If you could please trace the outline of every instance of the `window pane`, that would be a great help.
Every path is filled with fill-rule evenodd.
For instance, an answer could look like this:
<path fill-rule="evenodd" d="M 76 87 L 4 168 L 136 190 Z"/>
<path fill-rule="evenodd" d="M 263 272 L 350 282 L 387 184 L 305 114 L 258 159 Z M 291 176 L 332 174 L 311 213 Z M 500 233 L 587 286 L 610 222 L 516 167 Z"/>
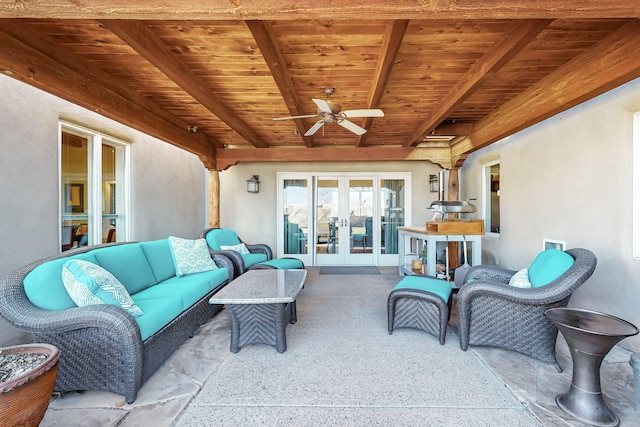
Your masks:
<path fill-rule="evenodd" d="M 102 144 L 102 197 L 102 242 L 115 242 L 118 218 L 117 211 L 118 182 L 116 172 L 116 167 L 117 159 L 116 152 L 117 148 L 114 146 Z"/>
<path fill-rule="evenodd" d="M 485 189 L 484 193 L 485 207 L 484 217 L 485 221 L 485 232 L 500 233 L 500 204 L 499 200 L 500 192 L 500 164 L 498 163 L 485 166 Z"/>
<path fill-rule="evenodd" d="M 63 131 L 62 135 L 61 154 L 61 211 L 62 215 L 61 222 L 61 251 L 65 251 L 74 247 L 87 244 L 88 232 L 88 173 L 89 143 L 88 138 Z"/>

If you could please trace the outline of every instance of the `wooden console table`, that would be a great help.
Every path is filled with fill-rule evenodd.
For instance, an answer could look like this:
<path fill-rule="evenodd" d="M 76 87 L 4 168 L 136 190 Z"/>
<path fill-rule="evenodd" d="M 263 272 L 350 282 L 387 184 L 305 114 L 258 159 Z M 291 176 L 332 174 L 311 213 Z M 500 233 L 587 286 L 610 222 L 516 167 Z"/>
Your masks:
<path fill-rule="evenodd" d="M 404 258 L 407 253 L 411 253 L 412 245 L 412 239 L 421 240 L 427 244 L 427 270 L 426 275 L 436 277 L 436 246 L 437 242 L 461 242 L 465 241 L 471 244 L 472 256 L 470 262 L 472 266 L 481 264 L 481 234 L 449 234 L 435 233 L 431 231 L 427 231 L 425 227 L 419 227 L 398 227 L 398 271 L 400 276 L 417 274 L 412 270 L 411 266 L 404 266 Z"/>

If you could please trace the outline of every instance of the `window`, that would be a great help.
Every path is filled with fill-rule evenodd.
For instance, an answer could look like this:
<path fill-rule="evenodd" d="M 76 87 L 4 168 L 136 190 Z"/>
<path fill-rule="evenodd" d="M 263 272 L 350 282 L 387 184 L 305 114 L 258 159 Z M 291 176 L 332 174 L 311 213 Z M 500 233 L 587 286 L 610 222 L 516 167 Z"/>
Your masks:
<path fill-rule="evenodd" d="M 94 245 L 102 243 L 128 240 L 128 144 L 106 135 L 70 124 L 60 122 L 60 156 L 60 241 L 61 251 L 84 245 Z"/>
<path fill-rule="evenodd" d="M 483 200 L 484 206 L 483 213 L 485 224 L 485 232 L 490 233 L 500 233 L 500 205 L 499 201 L 500 193 L 500 165 L 498 160 L 484 165 L 483 170 Z"/>

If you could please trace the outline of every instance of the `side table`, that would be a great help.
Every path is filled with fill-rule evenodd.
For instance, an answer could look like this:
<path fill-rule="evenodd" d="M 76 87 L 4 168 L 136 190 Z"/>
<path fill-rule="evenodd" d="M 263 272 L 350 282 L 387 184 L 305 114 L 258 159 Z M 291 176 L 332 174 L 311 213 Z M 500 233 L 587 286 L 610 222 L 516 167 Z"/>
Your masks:
<path fill-rule="evenodd" d="M 556 403 L 564 411 L 580 421 L 597 426 L 619 426 L 619 419 L 615 414 L 606 404 L 602 396 L 600 377 L 600 367 L 604 358 L 613 347 L 624 338 L 638 334 L 638 328 L 625 320 L 609 315 L 588 310 L 572 308 L 552 308 L 545 311 L 545 316 L 556 325 L 564 337 L 569 347 L 573 362 L 573 370 L 571 387 L 568 392 L 556 397 Z"/>

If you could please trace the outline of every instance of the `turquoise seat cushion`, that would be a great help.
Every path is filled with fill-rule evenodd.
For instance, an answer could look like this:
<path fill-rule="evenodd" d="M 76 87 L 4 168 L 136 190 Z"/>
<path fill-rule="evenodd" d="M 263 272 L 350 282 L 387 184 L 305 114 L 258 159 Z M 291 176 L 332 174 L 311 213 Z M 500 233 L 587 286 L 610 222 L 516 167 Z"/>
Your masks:
<path fill-rule="evenodd" d="M 161 240 L 142 242 L 140 244 L 144 252 L 148 262 L 153 272 L 156 282 L 160 282 L 176 275 L 176 272 L 168 240 L 166 239 Z"/>
<path fill-rule="evenodd" d="M 258 263 L 262 265 L 267 265 L 277 269 L 299 269 L 303 268 L 303 262 L 297 259 L 293 258 L 280 258 L 276 259 Z"/>
<path fill-rule="evenodd" d="M 183 312 L 182 303 L 180 298 L 166 298 L 162 297 L 145 299 L 138 299 L 135 294 L 131 296 L 138 307 L 140 307 L 144 314 L 134 318 L 140 329 L 142 340 L 149 338 L 157 332 Z"/>
<path fill-rule="evenodd" d="M 261 263 L 267 261 L 267 257 L 266 255 L 262 253 L 258 253 L 254 254 L 250 253 L 251 254 L 242 255 L 242 257 L 247 268 L 253 266 L 254 264 Z"/>
<path fill-rule="evenodd" d="M 446 281 L 437 279 L 418 276 L 405 276 L 393 289 L 394 291 L 400 289 L 414 289 L 429 292 L 439 296 L 445 301 L 449 300 L 451 293 L 451 284 Z"/>
<path fill-rule="evenodd" d="M 144 252 L 140 244 L 125 244 L 98 249 L 94 253 L 99 265 L 106 269 L 116 277 L 125 287 L 130 294 L 134 294 L 156 283 L 155 277 Z"/>
<path fill-rule="evenodd" d="M 94 263 L 88 261 L 75 259 L 71 259 L 64 263 L 61 274 L 63 283 L 67 292 L 78 307 L 102 304 L 114 305 L 122 308 L 134 316 L 139 316 L 143 314 L 140 308 L 136 306 L 131 297 L 122 284 L 108 271 Z"/>
<path fill-rule="evenodd" d="M 529 279 L 532 288 L 544 286 L 557 279 L 570 269 L 574 262 L 573 257 L 566 252 L 556 249 L 549 249 L 542 252 L 538 255 L 530 266 L 528 271 Z"/>
<path fill-rule="evenodd" d="M 186 310 L 222 283 L 228 278 L 228 269 L 217 269 L 205 272 L 184 276 L 175 276 L 149 288 L 143 290 L 133 296 L 134 301 L 137 301 L 162 298 L 173 298 L 179 300 L 181 303 L 182 310 Z"/>
<path fill-rule="evenodd" d="M 69 309 L 77 306 L 67 292 L 62 281 L 61 273 L 63 264 L 70 259 L 77 259 L 89 261 L 95 263 L 97 262 L 93 252 L 84 253 L 46 262 L 40 265 L 27 274 L 23 282 L 25 291 L 29 300 L 38 308 L 51 311 Z"/>
<path fill-rule="evenodd" d="M 214 250 L 221 250 L 220 246 L 233 246 L 242 243 L 234 231 L 226 229 L 213 229 L 208 232 L 205 238 L 209 247 Z"/>

